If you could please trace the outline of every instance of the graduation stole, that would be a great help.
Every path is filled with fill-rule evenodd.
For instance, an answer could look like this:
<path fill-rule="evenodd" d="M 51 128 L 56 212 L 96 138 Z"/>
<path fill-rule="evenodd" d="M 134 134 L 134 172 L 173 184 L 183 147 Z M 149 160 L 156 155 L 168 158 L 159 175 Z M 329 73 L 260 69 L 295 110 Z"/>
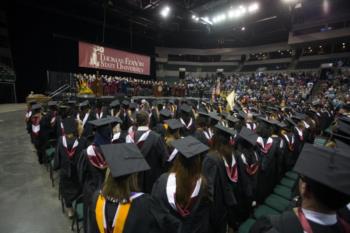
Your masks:
<path fill-rule="evenodd" d="M 93 166 L 97 168 L 102 170 L 103 169 L 107 168 L 107 164 L 103 156 L 100 152 L 96 150 L 96 146 L 92 144 L 92 145 L 89 146 L 86 151 L 87 151 L 87 155 L 90 162 Z"/>
<path fill-rule="evenodd" d="M 166 131 L 168 128 L 168 124 L 166 123 L 164 123 L 163 126 Z"/>
<path fill-rule="evenodd" d="M 232 158 L 231 165 L 229 165 L 224 157 L 223 156 L 223 160 L 225 165 L 227 175 L 230 180 L 235 183 L 238 181 L 238 172 L 237 163 L 234 154 L 232 154 Z"/>
<path fill-rule="evenodd" d="M 304 232 L 307 233 L 313 233 L 313 231 L 304 213 L 300 207 L 295 210 L 294 211 L 297 216 L 298 219 L 302 227 Z M 338 216 L 337 215 L 337 220 L 340 226 L 341 227 L 343 232 L 350 232 L 350 224 L 345 221 L 345 220 Z"/>
<path fill-rule="evenodd" d="M 99 194 L 97 201 L 95 210 L 96 220 L 98 227 L 100 233 L 123 233 L 125 225 L 129 212 L 131 206 L 131 202 L 138 197 L 139 197 L 144 194 L 142 193 L 134 193 L 132 195 L 127 203 L 119 203 L 115 215 L 113 219 L 113 223 L 110 230 L 109 228 L 108 230 L 107 222 L 105 214 L 106 200 L 101 193 L 100 196 Z"/>
<path fill-rule="evenodd" d="M 190 214 L 190 210 L 192 206 L 195 202 L 199 194 L 199 193 L 201 186 L 202 179 L 200 177 L 197 181 L 193 191 L 186 205 L 184 206 L 180 206 L 180 205 L 176 203 L 176 177 L 175 173 L 170 173 L 168 177 L 167 183 L 166 186 L 166 192 L 169 204 L 175 210 L 183 217 L 185 217 L 189 215 Z"/>
<path fill-rule="evenodd" d="M 32 113 L 31 109 L 28 109 L 25 115 L 25 120 L 27 123 L 32 115 Z"/>
<path fill-rule="evenodd" d="M 178 150 L 174 148 L 172 152 L 169 156 L 168 160 L 166 161 L 171 162 L 173 160 L 178 152 Z"/>
<path fill-rule="evenodd" d="M 286 141 L 287 141 L 288 147 L 290 151 L 294 151 L 294 135 L 291 135 L 291 140 L 289 140 L 289 138 L 287 134 L 282 134 Z"/>
<path fill-rule="evenodd" d="M 257 142 L 257 143 L 260 147 L 260 151 L 261 149 L 262 153 L 267 154 L 271 148 L 273 144 L 273 140 L 270 136 L 268 139 L 265 145 L 263 138 L 262 137 L 258 137 Z"/>
<path fill-rule="evenodd" d="M 113 134 L 113 136 L 111 140 L 111 143 L 114 143 L 120 138 L 121 132 L 120 132 Z"/>
<path fill-rule="evenodd" d="M 245 164 L 246 172 L 251 176 L 257 173 L 259 166 L 258 159 L 258 157 L 255 151 L 254 153 L 254 157 L 255 155 L 256 162 L 249 165 L 247 162 L 245 155 L 242 152 L 241 157 L 241 158 L 244 164 Z"/>
<path fill-rule="evenodd" d="M 53 111 L 53 115 L 50 122 L 51 126 L 53 127 L 55 124 L 56 123 L 57 111 Z"/>
<path fill-rule="evenodd" d="M 255 132 L 256 128 L 256 124 L 254 123 L 248 123 L 250 122 L 246 123 L 246 127 L 251 130 Z"/>
<path fill-rule="evenodd" d="M 193 120 L 191 117 L 189 122 L 186 126 L 186 124 L 182 118 L 179 119 L 181 123 L 185 126 L 188 131 L 192 125 L 193 121 Z"/>
<path fill-rule="evenodd" d="M 211 130 L 210 129 L 209 127 L 208 131 L 203 130 L 203 133 L 208 141 L 209 145 L 212 145 L 212 140 L 213 134 Z"/>
<path fill-rule="evenodd" d="M 103 117 L 103 113 L 102 109 L 98 109 L 100 110 L 97 110 L 96 115 L 96 119 L 101 119 Z"/>
<path fill-rule="evenodd" d="M 141 149 L 144 143 L 148 137 L 151 131 L 152 130 L 149 130 L 145 131 L 137 141 L 136 144 L 135 141 L 135 132 L 133 131 L 128 134 L 125 140 L 126 140 L 126 143 L 135 143 L 140 149 Z"/>
<path fill-rule="evenodd" d="M 64 129 L 63 123 L 61 121 L 60 127 L 61 125 L 62 137 L 62 143 L 63 147 L 64 147 L 69 159 L 72 159 L 75 154 L 76 150 L 77 146 L 78 148 L 79 142 L 77 138 L 76 138 L 71 148 L 72 149 L 68 149 L 67 141 L 66 136 Z"/>
<path fill-rule="evenodd" d="M 302 122 L 304 125 L 307 130 L 310 126 L 307 122 L 303 120 Z"/>
<path fill-rule="evenodd" d="M 303 134 L 302 130 L 301 130 L 297 127 L 295 127 L 296 130 L 298 134 L 301 141 L 304 141 Z"/>
<path fill-rule="evenodd" d="M 85 115 L 83 119 L 84 120 L 81 120 L 79 112 L 77 115 L 77 119 L 80 121 L 82 121 L 82 123 L 83 127 L 84 127 L 88 119 L 90 112 L 90 111 L 86 113 L 85 114 Z"/>
<path fill-rule="evenodd" d="M 32 135 L 34 136 L 38 136 L 40 131 L 40 124 L 41 118 L 38 116 L 34 116 L 34 118 L 33 116 L 31 120 L 32 124 Z"/>

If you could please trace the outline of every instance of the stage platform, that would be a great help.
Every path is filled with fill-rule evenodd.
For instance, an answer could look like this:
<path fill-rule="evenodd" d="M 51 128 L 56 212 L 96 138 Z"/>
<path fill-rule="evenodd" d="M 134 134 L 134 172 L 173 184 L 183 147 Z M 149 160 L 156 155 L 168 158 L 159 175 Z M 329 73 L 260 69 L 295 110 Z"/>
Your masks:
<path fill-rule="evenodd" d="M 22 103 L 18 104 L 0 104 L 0 113 L 3 113 L 10 112 L 23 110 L 24 112 L 26 109 L 26 105 L 25 103 Z"/>

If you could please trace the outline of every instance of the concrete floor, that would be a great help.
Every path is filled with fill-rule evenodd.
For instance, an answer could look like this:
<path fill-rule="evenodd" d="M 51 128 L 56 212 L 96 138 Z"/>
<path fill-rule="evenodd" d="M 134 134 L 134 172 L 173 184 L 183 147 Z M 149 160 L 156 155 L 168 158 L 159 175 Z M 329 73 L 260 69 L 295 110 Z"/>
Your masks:
<path fill-rule="evenodd" d="M 0 232 L 13 233 L 66 233 L 71 232 L 70 227 L 71 221 L 62 213 L 58 196 L 57 186 L 53 188 L 49 179 L 49 175 L 44 166 L 38 164 L 34 149 L 25 130 L 24 115 L 24 111 L 12 111 L 16 109 L 22 109 L 22 106 L 7 106 L 5 107 L 0 105 L 0 201 Z"/>

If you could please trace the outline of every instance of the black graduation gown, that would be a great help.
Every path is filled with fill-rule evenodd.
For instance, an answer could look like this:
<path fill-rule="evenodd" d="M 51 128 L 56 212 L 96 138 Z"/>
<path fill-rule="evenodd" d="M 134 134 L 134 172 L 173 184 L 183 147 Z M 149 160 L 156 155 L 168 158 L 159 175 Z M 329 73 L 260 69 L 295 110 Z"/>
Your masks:
<path fill-rule="evenodd" d="M 164 124 L 160 123 L 156 124 L 156 126 L 152 128 L 152 130 L 160 135 L 161 135 L 162 138 L 165 138 L 166 132 L 166 128 L 165 130 Z"/>
<path fill-rule="evenodd" d="M 49 139 L 54 140 L 52 139 L 57 139 L 60 135 L 58 133 L 57 129 L 59 125 L 60 121 L 59 120 L 59 116 L 57 111 L 56 110 L 56 115 L 54 111 L 49 111 L 47 115 L 48 119 L 49 127 L 50 125 L 49 131 L 50 129 L 49 138 Z"/>
<path fill-rule="evenodd" d="M 268 139 L 263 139 L 264 144 L 266 148 L 261 148 L 260 153 L 260 167 L 258 172 L 257 189 L 256 199 L 258 203 L 263 203 L 267 196 L 272 193 L 274 187 L 277 181 L 276 177 L 278 177 L 277 163 L 278 161 L 278 151 L 280 146 L 280 142 L 277 138 L 271 137 L 272 141 L 271 146 L 267 145 Z"/>
<path fill-rule="evenodd" d="M 196 130 L 193 135 L 194 137 L 204 144 L 208 146 L 210 145 L 209 139 L 205 136 L 203 129 L 196 129 Z"/>
<path fill-rule="evenodd" d="M 239 200 L 241 208 L 240 211 L 241 218 L 244 219 L 248 218 L 251 213 L 252 209 L 252 205 L 255 200 L 256 202 L 257 196 L 257 191 L 258 173 L 261 165 L 259 156 L 259 152 L 252 149 L 252 154 L 251 155 L 243 153 L 246 159 L 247 164 L 244 163 L 242 156 L 242 152 L 238 150 L 235 152 L 237 155 L 237 162 L 239 170 L 239 184 L 241 192 L 240 195 Z M 255 164 L 256 170 L 250 174 L 248 172 L 250 166 Z M 259 159 L 257 161 L 254 153 L 254 151 Z M 253 170 L 255 169 L 250 169 Z"/>
<path fill-rule="evenodd" d="M 105 178 L 106 169 L 100 169 L 92 165 L 88 157 L 86 148 L 80 155 L 78 160 L 77 169 L 80 186 L 82 187 L 83 200 L 84 204 L 84 232 L 87 232 L 88 228 L 87 221 L 89 214 L 91 210 L 87 207 L 91 206 L 92 198 L 93 193 L 101 188 Z"/>
<path fill-rule="evenodd" d="M 45 155 L 45 151 L 47 146 L 48 146 L 48 142 L 50 131 L 50 126 L 48 118 L 46 115 L 42 115 L 42 117 L 39 124 L 40 124 L 40 129 L 38 133 L 36 135 L 32 130 L 32 119 L 34 116 L 33 114 L 30 118 L 30 122 L 27 126 L 27 130 L 30 134 L 31 138 L 31 142 L 32 142 L 37 152 L 39 163 L 42 163 Z"/>
<path fill-rule="evenodd" d="M 193 117 L 192 119 L 192 123 L 187 129 L 187 126 L 181 128 L 180 131 L 181 136 L 187 137 L 185 136 L 193 135 L 196 129 L 195 125 L 195 121 Z M 190 121 L 190 120 L 184 122 L 186 123 L 184 124 L 188 125 Z"/>
<path fill-rule="evenodd" d="M 294 145 L 294 155 L 296 158 L 297 159 L 303 148 L 305 141 L 305 134 L 303 129 L 302 132 L 302 136 L 299 135 L 297 129 L 295 128 L 293 129 L 295 142 Z"/>
<path fill-rule="evenodd" d="M 60 190 L 63 197 L 67 206 L 70 207 L 73 200 L 80 194 L 81 190 L 78 177 L 77 166 L 79 156 L 83 150 L 87 147 L 87 139 L 83 138 L 78 139 L 78 145 L 72 158 L 69 158 L 65 147 L 63 146 L 62 137 L 60 137 L 57 144 L 56 151 L 54 159 L 54 170 L 60 169 Z M 75 141 L 75 137 L 74 139 L 67 139 L 68 148 L 70 149 Z"/>
<path fill-rule="evenodd" d="M 160 209 L 159 201 L 147 194 L 143 194 L 142 196 L 136 198 L 132 201 L 130 209 L 128 213 L 124 227 L 123 233 L 147 233 L 145 232 L 160 233 L 165 232 L 174 233 L 178 231 L 179 226 L 179 222 L 171 216 L 168 212 L 161 208 Z M 89 228 L 88 233 L 100 233 L 97 225 L 96 218 L 95 210 L 99 193 L 99 191 L 94 193 L 92 203 L 90 207 L 91 211 L 88 219 L 89 224 Z M 118 205 L 117 203 L 114 203 L 107 200 L 106 203 L 105 211 L 107 222 L 107 226 L 112 226 L 114 216 L 116 212 Z"/>
<path fill-rule="evenodd" d="M 304 231 L 298 219 L 293 210 L 290 210 L 278 215 L 268 217 L 264 217 L 257 220 L 250 230 L 250 233 L 263 233 L 267 232 L 272 233 L 303 233 Z M 308 220 L 309 223 L 314 233 L 343 233 L 341 227 L 339 223 L 332 225 L 321 225 L 314 222 Z"/>
<path fill-rule="evenodd" d="M 161 175 L 159 179 L 155 183 L 152 190 L 152 196 L 160 200 L 161 206 L 164 210 L 170 211 L 171 215 L 175 217 L 181 223 L 181 227 L 179 232 L 184 233 L 204 233 L 211 232 L 210 219 L 210 204 L 209 200 L 207 196 L 206 186 L 202 183 L 200 191 L 190 211 L 189 215 L 183 217 L 175 210 L 172 207 L 169 203 L 166 190 L 169 173 L 166 173 Z"/>
<path fill-rule="evenodd" d="M 92 139 L 90 138 L 93 137 L 93 125 L 88 122 L 96 119 L 94 111 L 90 111 L 90 113 L 87 120 L 86 121 L 85 125 L 84 123 L 84 128 L 82 133 L 82 137 L 84 137 L 88 139 Z M 81 116 L 81 113 L 80 116 L 81 121 L 83 121 L 85 115 Z"/>
<path fill-rule="evenodd" d="M 216 152 L 208 155 L 204 158 L 202 171 L 205 178 L 207 182 L 209 199 L 213 202 L 211 213 L 211 221 L 212 229 L 215 229 L 215 232 L 222 233 L 226 232 L 226 227 L 228 223 L 231 227 L 235 226 L 237 221 L 239 221 L 237 214 L 239 200 L 237 200 L 237 196 L 239 196 L 239 188 L 238 184 L 231 181 L 227 175 L 227 174 L 224 162 Z M 238 175 L 238 180 L 240 179 Z"/>
<path fill-rule="evenodd" d="M 283 163 L 283 169 L 282 173 L 284 174 L 286 172 L 291 170 L 294 166 L 297 160 L 297 158 L 294 151 L 295 149 L 295 142 L 294 133 L 288 133 L 282 136 L 282 137 L 284 144 L 285 149 L 283 155 L 284 156 Z M 287 139 L 288 137 L 288 141 Z"/>
<path fill-rule="evenodd" d="M 151 192 L 154 183 L 162 173 L 164 166 L 165 162 L 168 158 L 168 152 L 164 140 L 157 132 L 151 131 L 148 136 L 146 140 L 144 141 L 143 145 L 139 146 L 140 149 L 147 162 L 151 168 L 150 170 L 139 173 L 139 184 L 142 192 L 149 193 Z M 134 141 L 137 142 L 139 139 L 146 131 L 135 131 Z"/>

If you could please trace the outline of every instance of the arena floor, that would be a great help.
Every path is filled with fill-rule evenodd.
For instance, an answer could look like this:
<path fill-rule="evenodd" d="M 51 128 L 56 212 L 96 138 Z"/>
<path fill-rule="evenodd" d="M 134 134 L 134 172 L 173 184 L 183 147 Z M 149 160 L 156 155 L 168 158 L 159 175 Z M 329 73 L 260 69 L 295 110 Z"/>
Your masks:
<path fill-rule="evenodd" d="M 49 179 L 49 174 L 45 167 L 38 164 L 34 149 L 25 130 L 24 117 L 25 104 L 19 104 L 15 105 L 0 105 L 0 158 L 2 162 L 0 164 L 0 232 L 15 233 L 23 233 L 27 232 L 34 233 L 66 233 L 71 232 L 70 227 L 71 221 L 62 213 L 58 196 L 57 186 L 53 188 Z"/>

